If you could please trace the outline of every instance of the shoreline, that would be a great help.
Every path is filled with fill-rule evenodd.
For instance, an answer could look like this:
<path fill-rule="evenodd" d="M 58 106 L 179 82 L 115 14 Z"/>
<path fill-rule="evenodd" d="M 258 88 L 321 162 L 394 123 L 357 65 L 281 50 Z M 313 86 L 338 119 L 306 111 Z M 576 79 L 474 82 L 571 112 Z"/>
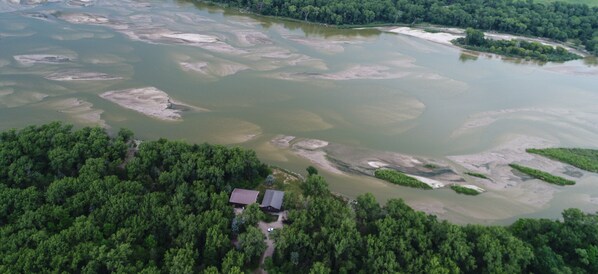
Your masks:
<path fill-rule="evenodd" d="M 468 49 L 455 45 L 451 41 L 455 39 L 465 37 L 464 33 L 465 29 L 442 26 L 425 26 L 420 26 L 375 27 L 375 28 L 387 33 L 393 33 L 417 38 L 432 42 L 457 48 L 464 50 L 468 50 Z M 484 31 L 484 34 L 487 38 L 495 40 L 523 40 L 529 42 L 535 42 L 554 47 L 560 46 L 572 53 L 578 54 L 584 58 L 593 56 L 586 51 L 572 47 L 563 42 L 559 42 L 544 38 L 534 37 L 529 37 L 505 33 L 501 33 L 490 31 Z M 474 51 L 480 53 L 497 55 L 498 56 L 504 56 L 498 54 L 478 51 Z"/>

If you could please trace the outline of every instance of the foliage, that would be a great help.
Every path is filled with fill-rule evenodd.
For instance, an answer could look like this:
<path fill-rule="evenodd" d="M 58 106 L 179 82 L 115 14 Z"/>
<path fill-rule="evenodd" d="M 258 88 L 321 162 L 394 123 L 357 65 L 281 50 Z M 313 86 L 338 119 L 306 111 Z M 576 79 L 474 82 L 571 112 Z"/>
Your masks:
<path fill-rule="evenodd" d="M 458 38 L 452 41 L 456 45 L 472 50 L 493 53 L 506 56 L 536 60 L 544 62 L 548 61 L 561 62 L 583 58 L 580 56 L 570 52 L 562 47 L 558 46 L 556 48 L 549 45 L 544 45 L 538 42 L 526 42 L 528 41 L 514 39 L 510 40 L 494 40 L 484 38 L 484 33 L 481 31 L 468 28 L 466 31 L 466 38 Z"/>
<path fill-rule="evenodd" d="M 265 236 L 260 230 L 259 228 L 253 227 L 249 227 L 246 232 L 239 235 L 239 249 L 245 257 L 246 262 L 249 263 L 249 262 L 259 260 L 261 256 L 266 249 L 266 244 L 264 241 Z"/>
<path fill-rule="evenodd" d="M 553 221 L 545 219 L 521 219 L 517 221 L 510 227 L 510 231 L 517 237 L 530 244 L 536 255 L 528 268 L 528 272 L 539 273 L 598 273 L 598 216 L 595 214 L 586 214 L 577 209 L 568 209 L 563 212 L 563 221 Z"/>
<path fill-rule="evenodd" d="M 395 184 L 412 187 L 416 188 L 427 189 L 432 189 L 432 187 L 414 178 L 397 171 L 389 169 L 379 169 L 374 172 L 375 177 Z"/>
<path fill-rule="evenodd" d="M 465 174 L 475 177 L 481 178 L 484 179 L 490 179 L 485 175 L 480 173 L 472 172 L 465 172 Z"/>
<path fill-rule="evenodd" d="M 231 221 L 234 215 L 228 200 L 227 189 L 262 181 L 264 167 L 252 151 L 208 145 L 192 145 L 164 140 L 143 142 L 136 153 L 132 147 L 131 132 L 124 129 L 112 138 L 102 128 L 83 128 L 77 130 L 57 122 L 45 125 L 28 127 L 19 131 L 11 130 L 0 134 L 0 244 L 0 273 L 13 273 L 63 272 L 70 273 L 88 272 L 101 273 L 113 272 L 192 273 L 210 269 L 223 269 L 222 260 L 233 248 L 231 241 Z M 239 263 L 229 262 L 227 268 L 232 272 L 239 269 Z"/>
<path fill-rule="evenodd" d="M 480 192 L 474 189 L 465 187 L 458 185 L 451 185 L 451 189 L 458 193 L 468 195 L 475 195 L 473 196 L 480 194 Z"/>
<path fill-rule="evenodd" d="M 308 172 L 308 176 L 312 175 L 316 175 L 318 174 L 318 170 L 314 167 L 310 165 L 310 166 L 307 167 L 306 170 Z"/>
<path fill-rule="evenodd" d="M 532 153 L 544 156 L 561 162 L 566 163 L 587 171 L 594 172 L 598 172 L 598 150 L 592 149 L 570 148 L 548 148 L 544 149 L 529 149 L 525 150 L 529 153 Z"/>
<path fill-rule="evenodd" d="M 324 178 L 322 176 L 318 175 L 311 175 L 309 176 L 308 176 L 305 182 L 302 186 L 303 190 L 303 193 L 307 196 L 321 196 L 328 195 L 329 193 L 328 189 L 328 185 Z"/>
<path fill-rule="evenodd" d="M 74 273 L 240 273 L 256 263 L 266 248 L 263 232 L 250 225 L 238 237 L 238 250 L 232 245 L 232 220 L 236 219 L 228 200 L 228 192 L 221 190 L 264 180 L 263 167 L 251 153 L 240 149 L 206 145 L 197 146 L 163 140 L 143 143 L 137 152 L 130 154 L 130 136 L 111 137 L 101 129 L 75 129 L 56 123 L 42 126 L 10 131 L 1 135 L 0 152 L 15 158 L 1 163 L 0 168 L 5 175 L 0 184 L 0 273 L 37 273 L 41 272 Z M 276 248 L 272 259 L 264 260 L 269 273 L 598 273 L 598 216 L 575 209 L 564 210 L 563 221 L 521 219 L 509 227 L 472 225 L 458 226 L 414 210 L 399 199 L 391 199 L 382 207 L 371 194 L 359 195 L 354 203 L 347 203 L 330 194 L 324 179 L 319 174 L 308 177 L 311 184 L 288 213 L 284 228 L 271 232 Z M 61 161 L 49 164 L 53 160 L 43 156 L 44 152 L 59 149 L 66 151 L 78 146 L 91 149 L 80 156 L 82 162 Z M 28 155 L 30 162 L 23 174 L 38 173 L 36 178 L 26 180 L 16 173 L 8 177 L 8 169 L 24 155 Z M 238 153 L 245 158 L 233 169 Z M 79 140 L 75 142 L 58 142 L 52 139 L 57 136 L 64 140 Z M 92 146 L 97 141 L 102 144 L 103 148 Z M 256 170 L 249 173 L 247 166 Z"/>
<path fill-rule="evenodd" d="M 515 164 L 510 164 L 509 166 L 514 169 L 523 173 L 544 181 L 550 183 L 563 186 L 566 185 L 574 185 L 575 183 L 574 181 L 570 180 L 557 176 L 542 171 L 527 167 Z"/>
<path fill-rule="evenodd" d="M 363 25 L 379 23 L 384 24 L 402 24 L 428 23 L 465 28 L 472 28 L 548 38 L 561 41 L 572 39 L 580 41 L 590 53 L 598 54 L 598 7 L 590 7 L 586 5 L 560 2 L 542 3 L 533 0 L 525 1 L 504 0 L 482 1 L 460 0 L 332 0 L 323 1 L 302 0 L 210 0 L 216 2 L 243 8 L 260 14 L 284 17 L 336 25 Z"/>

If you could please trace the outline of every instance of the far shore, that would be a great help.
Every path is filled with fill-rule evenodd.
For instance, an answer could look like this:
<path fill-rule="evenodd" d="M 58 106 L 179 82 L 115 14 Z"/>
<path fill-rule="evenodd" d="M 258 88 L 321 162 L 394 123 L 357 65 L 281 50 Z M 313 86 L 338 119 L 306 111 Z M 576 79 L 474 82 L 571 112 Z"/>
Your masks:
<path fill-rule="evenodd" d="M 374 27 L 377 29 L 387 32 L 414 37 L 441 44 L 458 48 L 462 48 L 451 43 L 452 40 L 466 36 L 464 35 L 465 29 L 449 27 L 424 25 L 426 26 L 400 26 Z M 560 46 L 571 52 L 579 55 L 585 58 L 591 56 L 587 51 L 571 47 L 565 43 L 542 38 L 521 36 L 503 33 L 485 31 L 484 33 L 487 38 L 498 40 L 510 40 L 514 39 L 527 41 L 530 42 L 538 42 L 545 45 L 549 45 L 555 47 Z"/>

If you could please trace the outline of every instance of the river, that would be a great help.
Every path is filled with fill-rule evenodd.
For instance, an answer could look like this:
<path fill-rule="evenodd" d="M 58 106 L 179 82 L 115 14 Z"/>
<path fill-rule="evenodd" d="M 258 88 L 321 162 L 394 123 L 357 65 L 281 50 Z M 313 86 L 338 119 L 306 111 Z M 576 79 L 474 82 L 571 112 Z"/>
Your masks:
<path fill-rule="evenodd" d="M 352 197 L 371 191 L 381 202 L 400 197 L 413 207 L 458 223 L 508 223 L 521 216 L 557 218 L 564 208 L 576 207 L 592 213 L 598 210 L 598 176 L 523 153 L 523 148 L 555 146 L 596 147 L 598 138 L 598 69 L 590 60 L 544 65 L 464 52 L 457 48 L 378 29 L 345 30 L 320 25 L 258 17 L 218 7 L 181 1 L 81 0 L 59 1 L 0 1 L 0 130 L 59 120 L 81 126 L 100 125 L 113 132 L 122 127 L 132 129 L 140 139 L 170 138 L 195 143 L 207 142 L 253 148 L 264 162 L 301 172 L 309 165 L 315 165 L 329 182 L 331 190 Z M 460 195 L 447 188 L 424 191 L 388 184 L 356 171 L 348 172 L 333 163 L 361 165 L 378 161 L 387 162 L 402 156 L 441 167 L 459 178 L 458 182 L 477 185 L 488 191 L 474 197 Z M 573 187 L 557 187 L 513 174 L 505 164 L 511 161 L 537 166 L 561 176 L 572 176 L 578 183 Z M 462 175 L 466 169 L 489 174 L 492 182 Z M 329 146 L 309 150 L 296 145 L 316 139 Z M 152 98 L 134 95 L 151 86 Z M 181 107 L 173 109 L 160 109 L 168 102 Z M 272 142 L 281 138 L 291 143 Z"/>

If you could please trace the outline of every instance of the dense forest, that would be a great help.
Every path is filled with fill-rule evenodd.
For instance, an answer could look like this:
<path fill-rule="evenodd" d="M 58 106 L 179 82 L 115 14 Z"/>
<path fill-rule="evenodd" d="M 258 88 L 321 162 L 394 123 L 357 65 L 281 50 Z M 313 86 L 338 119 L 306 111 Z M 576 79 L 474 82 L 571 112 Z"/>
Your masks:
<path fill-rule="evenodd" d="M 535 60 L 543 62 L 549 61 L 558 62 L 563 62 L 583 58 L 580 56 L 570 52 L 559 46 L 555 47 L 548 45 L 544 45 L 538 42 L 526 42 L 528 41 L 514 39 L 510 40 L 495 40 L 485 38 L 485 34 L 481 31 L 469 28 L 465 31 L 466 35 L 464 38 L 458 38 L 452 41 L 453 44 L 460 46 L 464 48 L 477 51 L 488 52 L 511 57 L 523 58 L 527 60 Z"/>
<path fill-rule="evenodd" d="M 543 37 L 563 41 L 571 40 L 575 43 L 583 44 L 586 49 L 594 54 L 598 54 L 598 7 L 591 7 L 581 4 L 571 4 L 562 2 L 538 3 L 531 0 L 524 1 L 516 0 L 290 0 L 210 0 L 210 1 L 243 8 L 260 14 L 284 17 L 336 25 L 395 24 L 399 23 L 406 24 L 428 23 L 465 28 L 471 27 L 476 29 L 489 30 L 523 35 Z"/>
<path fill-rule="evenodd" d="M 70 126 L 54 123 L 0 133 L 0 273 L 66 272 L 71 273 L 235 273 L 252 272 L 264 249 L 263 234 L 254 226 L 263 215 L 256 205 L 248 206 L 241 215 L 235 216 L 232 206 L 228 204 L 228 195 L 233 187 L 257 188 L 271 171 L 257 159 L 254 151 L 206 144 L 194 145 L 166 140 L 135 142 L 130 131 L 122 130 L 112 137 L 100 128 L 74 129 Z M 331 194 L 323 177 L 312 166 L 309 177 L 300 185 L 303 192 L 285 199 L 285 206 L 289 211 L 284 228 L 272 232 L 276 248 L 273 257 L 266 260 L 265 267 L 270 273 L 548 273 L 598 273 L 598 216 L 571 209 L 563 211 L 563 221 L 522 219 L 509 226 L 455 225 L 412 209 L 400 199 L 391 199 L 382 207 L 370 193 L 360 196 L 354 201 L 348 202 Z"/>

